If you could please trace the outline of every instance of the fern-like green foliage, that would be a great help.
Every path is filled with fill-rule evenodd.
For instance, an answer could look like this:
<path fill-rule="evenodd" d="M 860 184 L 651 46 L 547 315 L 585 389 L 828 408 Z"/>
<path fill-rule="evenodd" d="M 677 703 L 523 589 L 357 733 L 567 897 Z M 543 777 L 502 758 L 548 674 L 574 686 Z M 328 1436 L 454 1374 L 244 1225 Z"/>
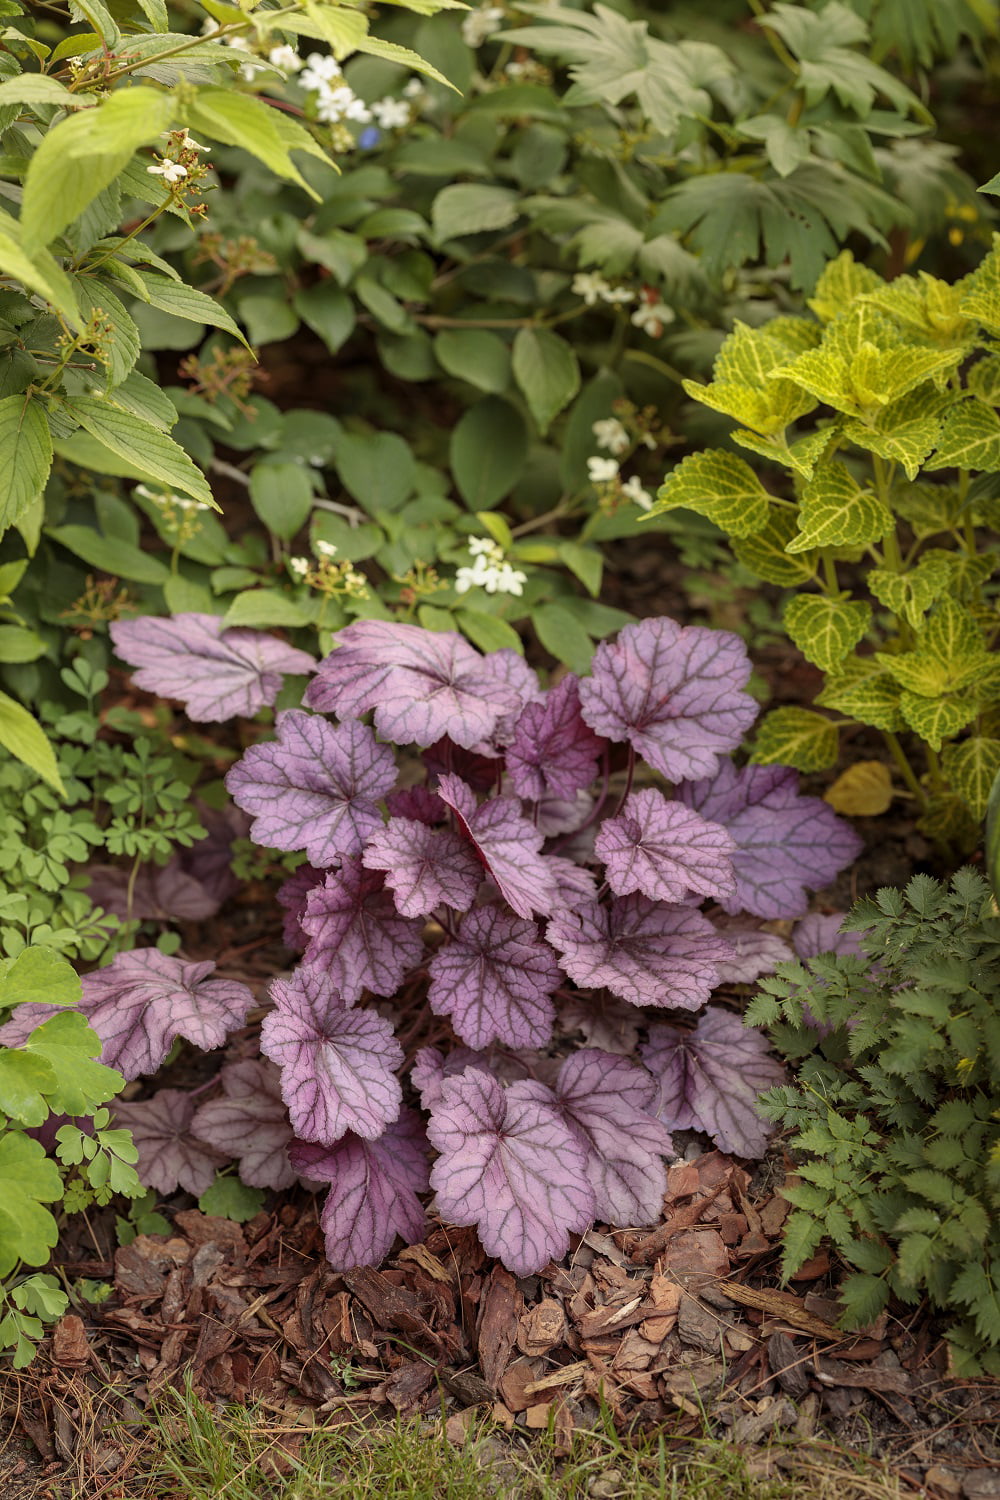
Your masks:
<path fill-rule="evenodd" d="M 722 345 L 710 383 L 684 382 L 689 395 L 738 423 L 731 440 L 757 460 L 754 465 L 731 449 L 689 455 L 667 476 L 658 496 L 659 511 L 682 506 L 703 514 L 730 534 L 737 559 L 766 581 L 797 590 L 785 603 L 783 622 L 792 641 L 827 677 L 816 704 L 828 713 L 782 707 L 764 718 L 753 758 L 818 771 L 836 763 L 839 726 L 853 721 L 921 743 L 910 764 L 892 747 L 922 814 L 922 828 L 938 840 L 973 846 L 1000 760 L 1000 670 L 992 649 L 997 620 L 990 582 L 1000 559 L 987 534 L 997 525 L 1000 464 L 1000 358 L 1000 236 L 977 270 L 954 285 L 924 273 L 886 281 L 844 251 L 826 267 L 807 303 L 813 317 L 778 317 L 755 329 L 739 323 Z"/>
<path fill-rule="evenodd" d="M 861 934 L 862 957 L 827 954 L 804 964 L 786 964 L 763 984 L 748 1013 L 747 1023 L 762 1027 L 797 1066 L 795 1082 L 771 1090 L 761 1101 L 764 1113 L 791 1132 L 790 1147 L 799 1156 L 798 1183 L 784 1190 L 794 1208 L 787 1222 L 782 1271 L 788 1277 L 828 1238 L 851 1271 L 840 1289 L 847 1327 L 870 1322 L 893 1296 L 910 1305 L 925 1299 L 948 1318 L 946 1331 L 956 1371 L 1000 1374 L 1000 918 L 985 880 L 966 867 L 947 886 L 922 874 L 902 890 L 886 889 L 856 907 L 844 927 Z"/>

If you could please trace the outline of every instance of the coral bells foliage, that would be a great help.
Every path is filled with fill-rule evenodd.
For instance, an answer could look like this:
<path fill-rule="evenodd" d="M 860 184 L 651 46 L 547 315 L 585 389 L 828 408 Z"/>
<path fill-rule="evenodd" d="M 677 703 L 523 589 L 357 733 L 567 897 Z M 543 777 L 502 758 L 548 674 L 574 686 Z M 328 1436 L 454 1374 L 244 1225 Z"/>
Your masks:
<path fill-rule="evenodd" d="M 537 1271 L 594 1221 L 640 1225 L 659 1217 L 672 1127 L 705 1130 L 731 1152 L 757 1154 L 766 1140 L 755 1098 L 782 1077 L 762 1038 L 723 1005 L 703 1009 L 718 986 L 755 977 L 789 952 L 758 920 L 804 913 L 807 888 L 826 884 L 857 852 L 857 839 L 822 801 L 798 795 L 795 773 L 730 763 L 757 710 L 746 689 L 751 663 L 735 635 L 657 619 L 630 626 L 596 652 L 590 677 L 565 676 L 548 691 L 515 651 L 481 654 L 457 635 L 377 620 L 346 627 L 306 688 L 303 708 L 277 714 L 273 741 L 252 745 L 226 780 L 258 843 L 307 858 L 279 893 L 288 944 L 304 953 L 294 974 L 274 981 L 257 1060 L 224 1067 L 216 1094 L 193 1109 L 171 1102 L 177 1138 L 165 1140 L 167 1108 L 136 1135 L 176 1161 L 178 1179 L 200 1182 L 218 1156 L 235 1160 L 254 1186 L 329 1185 L 322 1216 L 330 1260 L 339 1267 L 381 1259 L 397 1235 L 421 1235 L 428 1188 L 442 1218 L 478 1229 L 485 1247 L 519 1275 Z M 201 617 L 179 616 L 155 637 L 213 662 L 219 645 Z M 182 1036 L 209 1030 L 228 1002 L 201 978 L 206 1004 L 187 999 Z M 172 685 L 183 675 L 117 625 L 120 652 Z M 452 1041 L 419 1049 L 408 1073 L 393 1022 L 404 1016 L 410 1038 L 424 1031 Z M 268 671 L 281 655 L 240 635 L 239 658 Z M 154 1065 L 171 1030 L 162 1026 L 136 1054 Z M 407 785 L 398 788 L 392 744 L 406 748 Z M 414 747 L 423 752 L 426 780 L 413 785 Z M 636 1020 L 622 1031 L 622 1001 Z"/>

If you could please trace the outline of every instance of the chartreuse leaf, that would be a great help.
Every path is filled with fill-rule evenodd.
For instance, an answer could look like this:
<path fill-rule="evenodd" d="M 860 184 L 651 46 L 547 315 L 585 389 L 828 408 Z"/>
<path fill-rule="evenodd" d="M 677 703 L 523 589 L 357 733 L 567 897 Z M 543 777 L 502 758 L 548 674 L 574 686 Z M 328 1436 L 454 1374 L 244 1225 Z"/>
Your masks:
<path fill-rule="evenodd" d="M 16 758 L 26 764 L 63 796 L 65 792 L 52 747 L 40 724 L 23 706 L 5 694 L 0 693 L 0 745 Z"/>
<path fill-rule="evenodd" d="M 953 737 L 975 717 L 979 706 L 977 698 L 971 694 L 958 694 L 948 697 L 931 698 L 904 689 L 900 696 L 900 709 L 906 724 L 935 750 L 940 750 L 944 741 Z"/>
<path fill-rule="evenodd" d="M 900 689 L 894 678 L 871 657 L 852 659 L 844 663 L 836 673 L 830 675 L 815 702 L 860 722 L 893 733 L 905 727 L 900 708 Z"/>
<path fill-rule="evenodd" d="M 21 244 L 21 228 L 19 223 L 0 212 L 0 271 L 48 301 L 66 320 L 71 327 L 77 329 L 80 319 L 72 285 L 69 278 L 49 251 L 39 248 L 30 256 Z"/>
<path fill-rule="evenodd" d="M 763 530 L 768 520 L 771 498 L 750 466 L 737 456 L 723 451 L 704 451 L 687 456 L 668 474 L 658 492 L 651 514 L 657 514 L 679 507 L 684 507 L 706 517 L 732 536 L 747 537 Z"/>
<path fill-rule="evenodd" d="M 63 1182 L 56 1164 L 48 1159 L 43 1145 L 19 1132 L 9 1131 L 0 1136 L 0 1276 L 6 1276 L 21 1260 L 30 1265 L 43 1265 L 57 1241 L 58 1234 L 55 1218 L 40 1205 L 63 1197 Z"/>
<path fill-rule="evenodd" d="M 40 1003 L 71 1006 L 77 1004 L 81 998 L 82 988 L 79 977 L 68 960 L 51 948 L 40 946 L 28 946 L 14 960 L 0 960 L 0 1008 L 10 1008 L 21 1003 Z"/>
<path fill-rule="evenodd" d="M 791 469 L 806 479 L 812 478 L 816 466 L 835 433 L 828 424 L 824 424 L 817 430 L 789 444 L 783 432 L 767 437 L 745 429 L 738 429 L 731 435 L 735 442 L 770 461 Z"/>
<path fill-rule="evenodd" d="M 869 627 L 871 619 L 870 605 L 862 601 L 851 601 L 845 593 L 836 598 L 803 594 L 792 599 L 784 611 L 783 622 L 790 637 L 808 659 L 826 672 L 834 670 L 862 639 Z"/>
<path fill-rule="evenodd" d="M 760 723 L 750 760 L 755 764 L 779 764 L 792 766 L 804 772 L 823 771 L 836 763 L 838 748 L 838 731 L 836 723 L 821 715 L 800 707 L 782 707 L 769 712 Z"/>
<path fill-rule="evenodd" d="M 941 695 L 973 686 L 994 666 L 995 660 L 985 649 L 980 628 L 967 608 L 954 600 L 945 597 L 937 606 L 918 634 L 916 650 L 897 654 L 875 653 L 878 661 L 908 693 L 935 699 Z"/>
<path fill-rule="evenodd" d="M 830 322 L 843 315 L 844 311 L 861 295 L 875 290 L 884 284 L 876 272 L 856 262 L 850 251 L 845 250 L 827 264 L 817 282 L 812 297 L 807 299 L 808 306 L 824 322 Z"/>
<path fill-rule="evenodd" d="M 300 149 L 330 164 L 329 160 L 303 128 L 252 96 L 221 88 L 206 88 L 199 91 L 189 110 L 188 122 L 193 131 L 202 132 L 227 145 L 238 146 L 255 156 L 280 177 L 294 182 L 317 202 L 320 196 L 307 183 L 291 159 L 290 150 Z"/>
<path fill-rule="evenodd" d="M 859 761 L 847 768 L 828 789 L 824 799 L 836 812 L 849 816 L 877 816 L 888 810 L 894 795 L 890 770 L 882 761 Z"/>
<path fill-rule="evenodd" d="M 21 221 L 23 244 L 29 254 L 47 245 L 91 203 L 123 170 L 139 147 L 155 142 L 174 121 L 176 102 L 171 94 L 141 85 L 114 92 L 97 107 L 65 118 L 47 130 L 32 158 L 24 185 Z"/>
<path fill-rule="evenodd" d="M 992 333 L 1000 333 L 1000 236 L 994 234 L 992 251 L 981 262 L 974 272 L 962 280 L 959 306 L 964 315 L 977 321 Z"/>
<path fill-rule="evenodd" d="M 936 451 L 924 466 L 930 470 L 945 468 L 976 469 L 993 472 L 1000 471 L 1000 418 L 995 411 L 978 400 L 968 400 L 955 405 L 946 417 Z"/>
<path fill-rule="evenodd" d="M 713 408 L 732 416 L 759 434 L 768 435 L 782 431 L 787 425 L 816 406 L 815 398 L 790 381 L 770 379 L 771 370 L 788 360 L 788 346 L 769 335 L 767 328 L 754 329 L 737 321 L 733 332 L 724 342 L 714 365 L 712 383 L 703 386 L 694 381 L 684 381 L 687 394 Z"/>
<path fill-rule="evenodd" d="M 945 414 L 953 403 L 950 396 L 938 391 L 931 382 L 927 382 L 880 410 L 872 421 L 847 420 L 843 428 L 843 435 L 857 445 L 886 459 L 900 463 L 911 482 L 916 478 L 924 461 L 940 440 Z"/>
<path fill-rule="evenodd" d="M 799 519 L 800 531 L 786 547 L 791 554 L 819 547 L 842 547 L 863 545 L 880 540 L 894 528 L 894 521 L 890 512 L 870 490 L 862 490 L 842 461 L 830 460 L 818 466 L 813 476 L 803 487 Z"/>
<path fill-rule="evenodd" d="M 741 563 L 765 581 L 784 587 L 794 586 L 815 577 L 816 567 L 815 555 L 808 553 L 787 554 L 786 548 L 798 530 L 796 515 L 792 511 L 774 509 L 764 528 L 749 537 L 732 539 L 732 550 Z"/>
<path fill-rule="evenodd" d="M 965 378 L 967 389 L 977 396 L 989 406 L 1000 406 L 1000 354 L 990 354 L 977 360 L 967 372 Z"/>
<path fill-rule="evenodd" d="M 210 488 L 202 472 L 172 438 L 128 412 L 116 408 L 109 402 L 88 394 L 66 403 L 63 409 L 89 433 L 118 456 L 142 472 L 218 510 Z"/>
<path fill-rule="evenodd" d="M 580 370 L 575 352 L 566 340 L 546 328 L 522 328 L 518 332 L 513 344 L 512 359 L 514 376 L 542 436 L 546 433 L 553 419 L 576 395 L 580 387 Z"/>
<path fill-rule="evenodd" d="M 962 313 L 963 285 L 952 285 L 921 271 L 918 277 L 901 276 L 865 295 L 867 302 L 887 313 L 895 320 L 940 346 L 945 344 L 968 349 L 975 336 L 974 324 Z"/>
<path fill-rule="evenodd" d="M 952 787 L 968 805 L 975 818 L 982 819 L 986 814 L 992 787 L 1000 771 L 1000 740 L 975 735 L 956 745 L 946 745 L 943 754 L 943 769 Z"/>
<path fill-rule="evenodd" d="M 961 361 L 964 350 L 934 350 L 911 344 L 883 348 L 864 338 L 856 349 L 849 348 L 850 339 L 841 338 L 842 325 L 834 323 L 819 349 L 802 354 L 794 361 L 775 370 L 771 377 L 791 380 L 848 416 L 867 417 L 894 403 L 928 379 L 945 375 Z"/>
<path fill-rule="evenodd" d="M 92 107 L 94 101 L 92 95 L 73 94 L 66 86 L 47 74 L 27 73 L 7 80 L 0 85 L 0 109 L 8 104 L 25 105 L 51 105 L 69 110 Z"/>
<path fill-rule="evenodd" d="M 942 559 L 946 554 L 924 556 L 915 568 L 902 574 L 883 569 L 872 570 L 866 577 L 867 587 L 877 600 L 917 630 L 922 624 L 927 611 L 949 588 L 950 569 Z"/>
<path fill-rule="evenodd" d="M 41 402 L 24 395 L 12 395 L 0 401 L 0 533 L 13 525 L 43 492 L 51 467 L 53 454 L 51 433 L 44 407 Z"/>

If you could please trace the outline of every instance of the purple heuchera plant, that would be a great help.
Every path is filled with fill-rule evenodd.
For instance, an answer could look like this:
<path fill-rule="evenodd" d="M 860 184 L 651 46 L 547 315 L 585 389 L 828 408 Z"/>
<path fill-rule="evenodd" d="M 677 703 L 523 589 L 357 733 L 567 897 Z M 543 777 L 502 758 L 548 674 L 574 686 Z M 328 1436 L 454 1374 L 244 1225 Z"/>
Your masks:
<path fill-rule="evenodd" d="M 598 646 L 589 677 L 566 677 L 548 692 L 514 651 L 482 655 L 459 636 L 374 620 L 345 628 L 306 689 L 306 708 L 278 715 L 274 740 L 251 747 L 226 778 L 236 804 L 254 818 L 252 837 L 309 859 L 280 890 L 287 941 L 305 953 L 292 977 L 275 980 L 260 1040 L 264 1059 L 224 1067 L 217 1096 L 199 1104 L 126 1105 L 136 1122 L 152 1109 L 144 1140 L 163 1140 L 185 1181 L 201 1180 L 219 1154 L 238 1159 L 247 1182 L 275 1187 L 299 1179 L 330 1186 L 321 1219 L 334 1266 L 378 1262 L 396 1237 L 423 1233 L 421 1194 L 431 1187 L 437 1212 L 455 1224 L 476 1225 L 485 1247 L 518 1274 L 536 1273 L 594 1221 L 642 1226 L 659 1218 L 672 1129 L 704 1129 L 726 1150 L 754 1156 L 767 1140 L 754 1100 L 782 1075 L 761 1037 L 724 1005 L 705 1006 L 717 986 L 757 977 L 789 952 L 754 919 L 799 916 L 809 887 L 827 881 L 855 855 L 858 841 L 823 802 L 799 795 L 794 771 L 767 766 L 737 770 L 728 760 L 755 717 L 746 649 L 734 635 L 654 619 L 624 628 L 615 643 Z M 151 1023 L 138 995 L 102 1010 L 98 975 L 88 1015 L 115 1057 L 156 1064 L 173 1034 L 218 1039 L 247 1013 L 188 965 L 184 1022 Z M 455 1042 L 443 1053 L 424 1047 L 407 1078 L 388 1014 L 417 1018 L 421 1004 L 450 1025 Z M 157 656 L 158 683 L 176 683 L 189 670 L 190 632 L 162 622 L 156 645 L 176 640 L 176 667 Z M 426 782 L 397 788 L 388 743 L 425 749 Z M 423 1115 L 403 1104 L 406 1089 L 419 1091 Z M 210 672 L 198 708 L 210 708 Z"/>

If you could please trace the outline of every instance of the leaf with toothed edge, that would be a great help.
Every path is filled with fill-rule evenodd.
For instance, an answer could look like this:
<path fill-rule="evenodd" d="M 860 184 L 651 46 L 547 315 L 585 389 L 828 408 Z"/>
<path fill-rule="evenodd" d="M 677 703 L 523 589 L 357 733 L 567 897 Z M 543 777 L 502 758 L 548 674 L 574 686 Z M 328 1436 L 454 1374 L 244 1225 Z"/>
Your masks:
<path fill-rule="evenodd" d="M 483 906 L 470 911 L 460 922 L 455 939 L 442 947 L 429 964 L 428 1003 L 435 1014 L 448 1015 L 459 1038 L 473 1048 L 485 1048 L 495 1041 L 514 1047 L 543 1046 L 550 1040 L 555 1011 L 551 998 L 562 977 L 551 950 L 539 940 L 535 924 L 498 907 Z"/>
<path fill-rule="evenodd" d="M 667 902 L 681 902 L 691 893 L 720 899 L 735 894 L 736 882 L 731 859 L 737 845 L 722 826 L 709 822 L 679 802 L 669 802 L 659 790 L 649 788 L 628 794 L 615 816 L 603 822 L 595 838 L 595 852 L 605 862 L 608 885 L 618 896 L 638 891 L 652 899 Z"/>
<path fill-rule="evenodd" d="M 300 924 L 310 939 L 305 960 L 323 970 L 349 1006 L 354 1004 L 366 989 L 386 998 L 393 995 L 407 972 L 418 964 L 423 952 L 420 922 L 399 915 L 379 873 L 366 871 L 357 857 L 345 859 L 340 868 L 328 874 L 323 884 L 309 891 Z"/>
<path fill-rule="evenodd" d="M 452 830 L 432 828 L 423 822 L 404 817 L 393 817 L 368 840 L 361 859 L 367 869 L 383 871 L 397 909 L 404 917 L 427 917 L 441 904 L 457 911 L 467 911 L 474 901 L 484 874 L 482 867 L 468 843 Z"/>
<path fill-rule="evenodd" d="M 543 841 L 542 835 L 524 814 L 518 800 L 506 796 L 495 797 L 477 806 L 475 793 L 454 774 L 440 777 L 438 792 L 441 798 L 454 813 L 461 830 L 474 846 L 486 870 L 507 902 L 520 917 L 529 918 L 535 912 L 546 914 L 554 908 L 555 881 L 546 861 L 539 852 Z"/>

